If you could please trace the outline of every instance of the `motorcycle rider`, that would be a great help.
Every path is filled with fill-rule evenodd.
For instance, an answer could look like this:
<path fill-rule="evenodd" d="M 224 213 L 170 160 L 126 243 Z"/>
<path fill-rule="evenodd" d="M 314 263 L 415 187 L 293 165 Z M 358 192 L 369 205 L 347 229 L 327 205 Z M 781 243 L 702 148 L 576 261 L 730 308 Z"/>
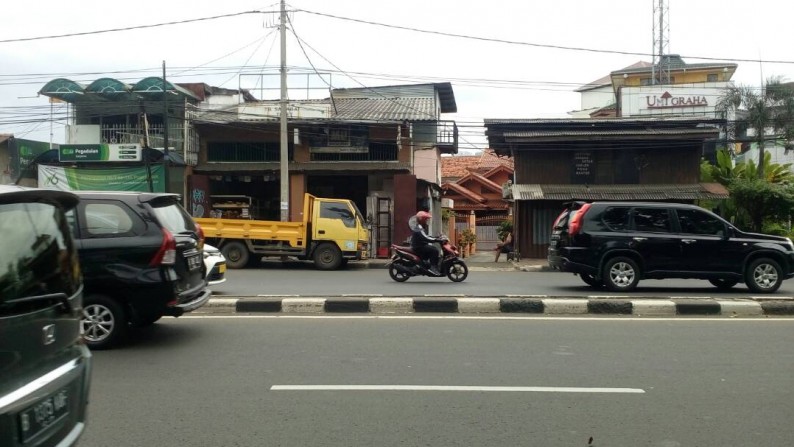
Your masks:
<path fill-rule="evenodd" d="M 429 271 L 434 275 L 439 276 L 441 275 L 438 269 L 439 253 L 434 243 L 439 242 L 438 238 L 431 237 L 428 233 L 429 221 L 433 216 L 427 211 L 419 211 L 415 216 L 415 225 L 413 217 L 409 222 L 412 231 L 411 242 L 411 248 L 421 259 L 429 261 L 430 265 Z"/>

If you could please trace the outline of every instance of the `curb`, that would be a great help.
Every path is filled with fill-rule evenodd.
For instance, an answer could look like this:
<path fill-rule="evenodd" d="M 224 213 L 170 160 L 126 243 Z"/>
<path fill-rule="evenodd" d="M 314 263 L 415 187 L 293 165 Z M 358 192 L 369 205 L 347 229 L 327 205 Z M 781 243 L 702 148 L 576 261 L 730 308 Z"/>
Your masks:
<path fill-rule="evenodd" d="M 534 296 L 509 297 L 461 297 L 439 296 L 407 297 L 381 297 L 347 295 L 335 297 L 234 297 L 212 298 L 201 310 L 207 311 L 238 313 L 322 314 L 345 313 L 394 314 L 432 313 L 483 314 L 588 315 L 622 315 L 638 317 L 705 316 L 726 317 L 753 317 L 794 315 L 794 300 L 757 299 L 743 299 L 727 300 L 709 297 L 673 299 L 666 297 L 559 297 Z"/>

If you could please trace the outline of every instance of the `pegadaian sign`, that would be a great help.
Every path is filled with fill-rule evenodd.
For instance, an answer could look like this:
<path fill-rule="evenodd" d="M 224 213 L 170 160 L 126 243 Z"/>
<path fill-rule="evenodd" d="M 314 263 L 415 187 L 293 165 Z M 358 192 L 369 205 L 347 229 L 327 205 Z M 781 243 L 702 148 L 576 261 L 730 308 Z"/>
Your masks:
<path fill-rule="evenodd" d="M 692 107 L 703 107 L 709 105 L 706 97 L 702 95 L 683 95 L 675 96 L 665 91 L 661 96 L 653 95 L 646 95 L 646 104 L 649 109 L 654 108 L 669 108 Z"/>
<path fill-rule="evenodd" d="M 139 161 L 142 159 L 140 146 L 135 144 L 106 144 L 67 144 L 59 146 L 59 160 L 62 162 L 120 162 Z"/>

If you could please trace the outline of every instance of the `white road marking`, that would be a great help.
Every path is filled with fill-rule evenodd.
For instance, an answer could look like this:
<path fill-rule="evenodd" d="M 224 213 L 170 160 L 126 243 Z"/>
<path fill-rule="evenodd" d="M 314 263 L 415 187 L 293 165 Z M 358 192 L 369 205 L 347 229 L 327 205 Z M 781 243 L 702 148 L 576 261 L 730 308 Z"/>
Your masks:
<path fill-rule="evenodd" d="M 271 391 L 453 391 L 476 392 L 540 392 L 563 393 L 601 393 L 624 394 L 645 394 L 644 389 L 628 388 L 601 388 L 579 387 L 560 387 L 492 386 L 435 386 L 413 385 L 272 385 Z"/>
<path fill-rule="evenodd" d="M 455 320 L 507 320 L 511 321 L 518 320 L 545 321 L 591 321 L 614 322 L 628 322 L 632 323 L 656 321 L 701 322 L 729 323 L 742 322 L 753 322 L 768 323 L 775 322 L 794 323 L 794 318 L 783 316 L 775 318 L 740 318 L 718 317 L 667 317 L 633 317 L 629 316 L 619 317 L 568 317 L 564 316 L 550 317 L 534 316 L 530 315 L 522 316 L 477 316 L 453 315 L 446 316 L 436 315 L 420 315 L 416 314 L 404 315 L 253 315 L 231 314 L 218 315 L 210 314 L 193 314 L 180 316 L 178 320 L 193 319 L 419 319 L 442 320 L 446 319 Z M 176 319 L 170 320 L 163 319 L 157 322 L 176 321 Z"/>

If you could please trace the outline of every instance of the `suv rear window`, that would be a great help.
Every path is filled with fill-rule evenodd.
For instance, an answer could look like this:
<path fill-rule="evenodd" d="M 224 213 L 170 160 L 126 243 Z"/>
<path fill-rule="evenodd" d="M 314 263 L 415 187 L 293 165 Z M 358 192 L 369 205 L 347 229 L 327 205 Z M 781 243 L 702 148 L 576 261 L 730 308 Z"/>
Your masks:
<path fill-rule="evenodd" d="M 626 231 L 629 226 L 630 207 L 610 207 L 605 210 L 602 216 L 602 219 L 605 225 L 612 231 Z"/>
<path fill-rule="evenodd" d="M 182 207 L 175 203 L 158 206 L 153 205 L 153 210 L 159 221 L 163 226 L 173 234 L 177 234 L 196 231 L 195 225 L 192 219 Z"/>
<path fill-rule="evenodd" d="M 0 237 L 2 241 L 0 252 L 0 315 L 7 312 L 1 304 L 8 300 L 48 294 L 63 293 L 69 296 L 73 295 L 79 286 L 79 271 L 75 249 L 68 234 L 70 231 L 59 209 L 53 205 L 44 203 L 12 203 L 0 205 Z"/>

